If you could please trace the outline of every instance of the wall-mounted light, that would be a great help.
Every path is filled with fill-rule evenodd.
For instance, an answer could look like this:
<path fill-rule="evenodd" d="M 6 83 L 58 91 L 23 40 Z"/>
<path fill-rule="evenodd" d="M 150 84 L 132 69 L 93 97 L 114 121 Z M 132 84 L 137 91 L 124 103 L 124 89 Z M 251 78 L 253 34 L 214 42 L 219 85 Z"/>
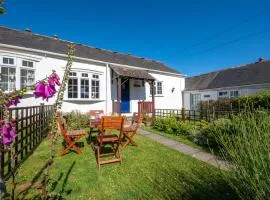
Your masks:
<path fill-rule="evenodd" d="M 174 92 L 175 88 L 174 86 L 171 90 L 172 94 Z"/>

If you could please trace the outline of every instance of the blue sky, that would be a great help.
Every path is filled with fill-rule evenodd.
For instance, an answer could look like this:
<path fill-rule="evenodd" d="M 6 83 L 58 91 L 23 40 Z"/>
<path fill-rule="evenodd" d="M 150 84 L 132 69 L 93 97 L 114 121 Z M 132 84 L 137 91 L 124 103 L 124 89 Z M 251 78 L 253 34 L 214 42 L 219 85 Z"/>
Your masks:
<path fill-rule="evenodd" d="M 255 62 L 260 56 L 270 60 L 270 0 L 228 0 L 180 1 L 166 0 L 162 1 L 156 0 L 151 1 L 143 0 L 130 1 L 124 0 L 93 1 L 81 0 L 76 1 L 52 0 L 41 1 L 33 0 L 5 0 L 7 14 L 0 17 L 0 25 L 18 29 L 30 28 L 33 32 L 50 36 L 56 34 L 62 39 L 125 53 L 131 53 L 137 56 L 159 60 L 187 75 L 194 75 L 214 70 L 247 63 Z"/>

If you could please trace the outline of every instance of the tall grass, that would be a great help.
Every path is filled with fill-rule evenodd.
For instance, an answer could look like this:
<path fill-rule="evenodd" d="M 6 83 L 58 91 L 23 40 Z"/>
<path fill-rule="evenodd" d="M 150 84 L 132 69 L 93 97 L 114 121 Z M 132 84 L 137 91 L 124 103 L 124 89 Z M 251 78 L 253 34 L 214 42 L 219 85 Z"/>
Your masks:
<path fill-rule="evenodd" d="M 217 125 L 214 132 L 218 144 L 222 145 L 221 151 L 223 158 L 232 164 L 232 178 L 229 178 L 229 181 L 242 199 L 251 199 L 262 200 L 270 198 L 270 117 L 270 113 L 261 111 L 261 112 L 241 114 L 237 116 L 233 116 L 231 119 Z"/>

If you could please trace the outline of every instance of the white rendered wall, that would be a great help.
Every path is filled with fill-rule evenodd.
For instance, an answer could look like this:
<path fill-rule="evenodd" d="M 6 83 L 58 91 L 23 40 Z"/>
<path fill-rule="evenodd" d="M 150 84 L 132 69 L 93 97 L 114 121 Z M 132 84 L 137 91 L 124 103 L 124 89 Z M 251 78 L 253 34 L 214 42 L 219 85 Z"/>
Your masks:
<path fill-rule="evenodd" d="M 112 114 L 112 99 L 116 99 L 117 95 L 117 81 L 113 79 L 113 85 L 111 79 L 111 69 L 106 65 L 93 64 L 93 62 L 82 62 L 75 60 L 72 66 L 72 71 L 79 73 L 81 72 L 99 74 L 100 86 L 100 100 L 82 99 L 81 100 L 75 99 L 71 100 L 67 98 L 67 92 L 65 93 L 64 100 L 62 107 L 62 112 L 69 112 L 75 110 L 77 110 L 84 113 L 90 110 L 104 110 L 106 114 Z M 8 48 L 0 48 L 0 54 L 3 53 L 17 57 L 28 58 L 36 61 L 35 72 L 35 81 L 40 80 L 51 74 L 52 70 L 55 70 L 60 77 L 63 77 L 64 70 L 67 62 L 66 58 L 53 56 L 46 54 Z M 155 97 L 156 108 L 165 109 L 182 109 L 182 92 L 184 88 L 184 78 L 182 77 L 151 72 L 150 74 L 158 81 L 163 81 L 163 94 Z M 151 101 L 150 88 L 149 84 L 146 81 L 143 87 L 138 87 L 134 86 L 134 80 L 130 78 L 130 108 L 131 112 L 138 112 L 138 100 L 144 100 Z M 50 98 L 48 102 L 39 98 L 35 99 L 32 91 L 22 99 L 20 104 L 17 106 L 29 106 L 40 105 L 40 103 L 51 104 L 55 103 L 55 98 Z M 18 81 L 20 78 L 17 73 L 17 77 Z"/>

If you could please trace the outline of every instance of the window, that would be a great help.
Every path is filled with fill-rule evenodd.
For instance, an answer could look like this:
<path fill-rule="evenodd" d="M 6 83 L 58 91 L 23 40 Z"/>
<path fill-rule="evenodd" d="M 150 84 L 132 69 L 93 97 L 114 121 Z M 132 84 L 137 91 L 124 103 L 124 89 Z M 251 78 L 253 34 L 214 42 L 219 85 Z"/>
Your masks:
<path fill-rule="evenodd" d="M 82 77 L 88 77 L 88 74 L 86 73 L 82 73 Z"/>
<path fill-rule="evenodd" d="M 78 79 L 76 78 L 70 78 L 68 81 L 68 98 L 78 98 Z"/>
<path fill-rule="evenodd" d="M 239 91 L 230 91 L 230 96 L 231 98 L 235 98 L 239 97 Z"/>
<path fill-rule="evenodd" d="M 227 97 L 228 96 L 228 92 L 226 91 L 222 91 L 218 93 L 218 96 L 221 97 Z"/>
<path fill-rule="evenodd" d="M 2 62 L 0 63 L 1 79 L 0 83 L 1 83 L 0 87 L 5 91 L 11 91 L 15 89 L 19 89 L 25 86 L 32 86 L 35 82 L 35 71 L 34 66 L 35 68 L 35 63 L 36 62 L 11 56 L 12 57 L 5 56 L 1 57 Z M 18 78 L 15 77 L 18 76 Z"/>
<path fill-rule="evenodd" d="M 77 75 L 77 73 L 75 72 L 71 72 L 70 71 L 69 76 L 73 76 L 76 77 Z"/>
<path fill-rule="evenodd" d="M 158 82 L 154 82 L 154 95 L 162 95 L 163 93 L 163 82 L 159 81 Z M 150 95 L 152 95 L 152 88 L 150 85 Z"/>
<path fill-rule="evenodd" d="M 163 93 L 162 82 L 157 82 L 157 89 L 156 90 L 158 95 L 162 95 Z"/>
<path fill-rule="evenodd" d="M 16 68 L 10 67 L 1 67 L 1 88 L 5 91 L 11 91 L 15 89 L 16 85 L 16 75 L 15 77 L 16 72 Z"/>
<path fill-rule="evenodd" d="M 210 98 L 210 95 L 204 95 L 204 98 Z"/>
<path fill-rule="evenodd" d="M 80 92 L 81 94 L 81 98 L 89 98 L 89 79 L 81 79 L 81 83 L 80 88 L 81 86 L 80 90 L 81 88 Z"/>
<path fill-rule="evenodd" d="M 198 110 L 200 107 L 201 95 L 199 94 L 190 94 L 190 109 L 193 110 Z"/>
<path fill-rule="evenodd" d="M 94 99 L 99 99 L 100 97 L 100 88 L 99 75 L 95 75 L 95 74 L 92 76 L 93 78 L 91 82 L 91 98 Z"/>
<path fill-rule="evenodd" d="M 95 79 L 99 79 L 99 75 L 95 74 L 93 74 L 92 78 Z"/>
<path fill-rule="evenodd" d="M 34 63 L 30 61 L 23 60 L 22 62 L 22 66 L 25 67 L 33 68 Z"/>
<path fill-rule="evenodd" d="M 3 64 L 12 65 L 14 65 L 14 59 L 13 58 L 3 57 Z"/>
<path fill-rule="evenodd" d="M 85 99 L 83 100 L 90 99 L 99 99 L 100 97 L 100 84 L 99 75 L 96 74 L 90 75 L 88 73 L 74 72 L 70 72 L 70 77 L 68 83 L 68 98 L 75 99 Z M 92 76 L 92 80 L 91 78 Z"/>
<path fill-rule="evenodd" d="M 20 75 L 21 79 L 21 87 L 28 86 L 30 86 L 34 84 L 35 82 L 35 72 L 34 70 L 22 69 L 21 70 L 21 77 Z"/>

